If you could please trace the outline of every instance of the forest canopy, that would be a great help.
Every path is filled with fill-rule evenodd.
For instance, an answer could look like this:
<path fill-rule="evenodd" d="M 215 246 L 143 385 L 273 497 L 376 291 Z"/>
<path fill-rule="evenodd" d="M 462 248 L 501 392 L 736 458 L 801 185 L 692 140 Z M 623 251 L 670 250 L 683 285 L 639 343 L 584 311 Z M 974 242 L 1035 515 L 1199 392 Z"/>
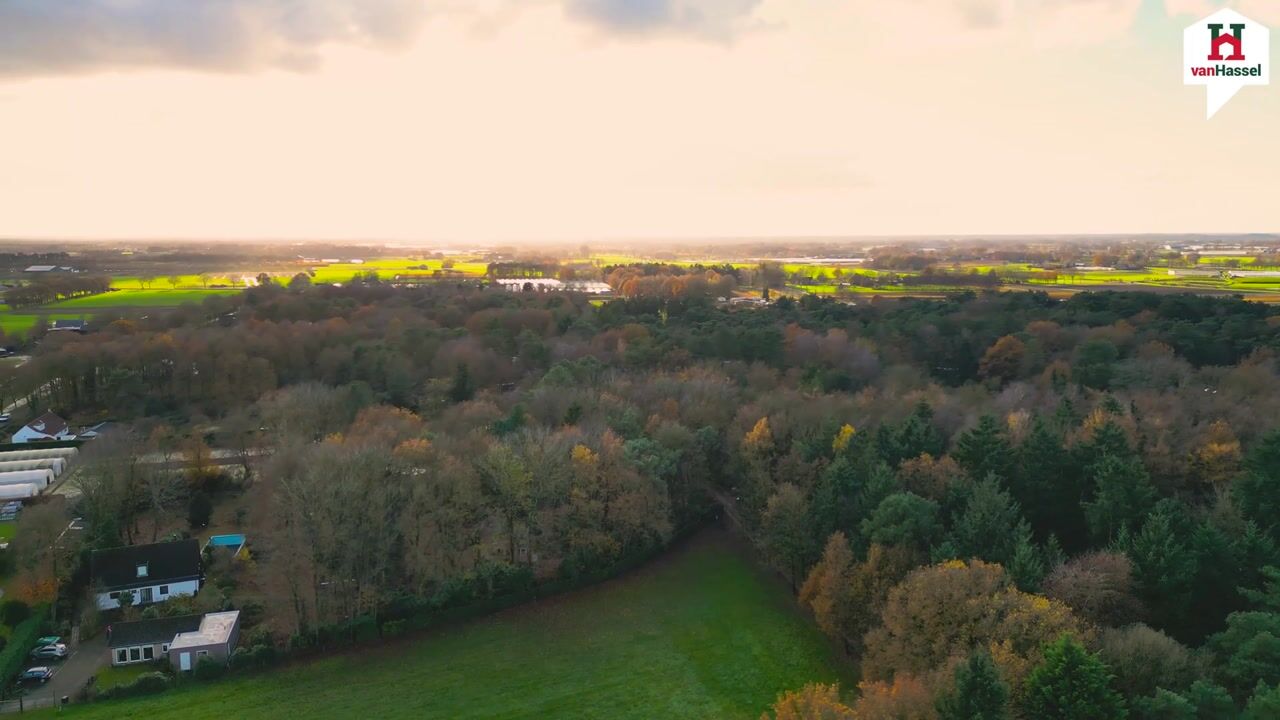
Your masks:
<path fill-rule="evenodd" d="M 1082 293 L 1061 302 L 1041 293 L 968 293 L 945 300 L 906 300 L 855 305 L 810 296 L 733 309 L 714 300 L 731 276 L 703 268 L 678 282 L 620 268 L 635 295 L 598 305 L 576 295 L 511 294 L 460 287 L 395 288 L 369 279 L 343 287 L 271 284 L 145 319 L 118 319 L 85 336 L 49 337 L 16 380 L 38 407 L 132 423 L 133 452 L 156 441 L 155 427 L 212 424 L 221 443 L 269 446 L 272 459 L 256 480 L 262 512 L 282 521 L 267 542 L 281 579 L 270 613 L 292 634 L 411 602 L 461 604 L 548 578 L 581 577 L 650 554 L 719 511 L 729 514 L 862 672 L 863 684 L 848 705 L 832 687 L 799 688 L 779 701 L 777 717 L 842 717 L 791 713 L 809 705 L 856 717 L 1207 717 L 1214 706 L 1252 713 L 1274 701 L 1280 674 L 1280 433 L 1277 313 L 1270 307 L 1237 299 L 1139 293 Z M 88 509 L 102 544 L 128 537 L 152 508 L 136 486 L 105 481 Z"/>

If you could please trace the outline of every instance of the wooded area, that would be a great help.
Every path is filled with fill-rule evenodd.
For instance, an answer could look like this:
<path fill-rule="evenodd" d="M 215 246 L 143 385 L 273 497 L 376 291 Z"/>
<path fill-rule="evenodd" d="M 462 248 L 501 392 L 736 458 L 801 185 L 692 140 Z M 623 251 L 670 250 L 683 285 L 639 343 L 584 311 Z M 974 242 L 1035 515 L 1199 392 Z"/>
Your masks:
<path fill-rule="evenodd" d="M 386 618 L 412 602 L 455 607 L 551 579 L 590 575 L 647 555 L 727 505 L 824 631 L 845 646 L 864 678 L 856 697 L 815 685 L 780 700 L 776 717 L 965 718 L 1273 717 L 1280 693 L 1280 469 L 1278 315 L 1266 305 L 1181 295 L 1086 293 L 1060 302 L 1038 293 L 966 294 L 942 301 L 908 300 L 854 306 L 812 297 L 735 310 L 714 302 L 715 279 L 673 283 L 637 273 L 631 283 L 653 290 L 596 307 L 585 298 L 445 287 L 393 288 L 370 279 L 344 287 L 269 284 L 148 319 L 117 321 L 85 336 L 47 338 L 17 380 L 40 407 L 131 422 L 132 430 L 100 449 L 85 476 L 81 510 L 98 547 L 145 535 L 148 520 L 187 506 L 194 495 L 234 492 L 254 497 L 249 526 L 261 534 L 266 624 L 282 644 L 361 617 Z M 271 456 L 229 486 L 193 473 L 176 486 L 130 461 L 151 452 L 200 454 L 169 429 L 208 424 L 216 446 Z"/>

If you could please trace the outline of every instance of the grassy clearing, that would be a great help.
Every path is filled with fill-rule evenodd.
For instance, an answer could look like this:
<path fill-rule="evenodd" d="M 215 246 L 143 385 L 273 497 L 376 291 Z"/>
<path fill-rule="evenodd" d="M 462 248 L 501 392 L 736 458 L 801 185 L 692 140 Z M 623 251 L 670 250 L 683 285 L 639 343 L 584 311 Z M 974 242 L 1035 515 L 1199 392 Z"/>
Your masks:
<path fill-rule="evenodd" d="M 16 533 L 16 521 L 6 521 L 4 522 L 0 522 L 0 542 L 8 542 L 12 541 Z"/>
<path fill-rule="evenodd" d="M 160 696 L 76 707 L 63 715 L 88 720 L 127 717 L 178 718 L 185 720 L 269 720 L 284 715 L 312 718 L 481 718 L 756 719 L 780 691 L 814 681 L 852 683 L 831 648 L 812 625 L 796 611 L 786 590 L 760 573 L 723 533 L 706 533 L 654 564 L 617 581 L 455 628 L 434 632 L 373 651 L 322 660 L 258 676 L 187 688 Z"/>

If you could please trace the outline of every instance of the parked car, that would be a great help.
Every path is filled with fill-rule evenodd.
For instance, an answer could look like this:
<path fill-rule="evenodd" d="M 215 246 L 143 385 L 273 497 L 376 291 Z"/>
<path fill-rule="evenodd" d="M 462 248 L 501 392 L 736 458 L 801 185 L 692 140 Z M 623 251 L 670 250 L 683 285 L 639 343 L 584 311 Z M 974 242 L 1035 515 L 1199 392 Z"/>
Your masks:
<path fill-rule="evenodd" d="M 64 644 L 59 643 L 38 647 L 31 652 L 31 657 L 38 659 L 64 659 L 68 654 L 68 647 Z"/>
<path fill-rule="evenodd" d="M 62 638 L 59 636 L 45 636 L 37 639 L 36 644 L 37 647 L 42 647 L 52 645 L 62 644 Z"/>
<path fill-rule="evenodd" d="M 11 419 L 11 415 L 7 413 L 0 413 L 0 423 L 8 423 Z"/>
<path fill-rule="evenodd" d="M 38 666 L 29 668 L 18 677 L 18 681 L 22 683 L 29 683 L 38 682 L 43 684 L 49 680 L 53 675 L 53 670 L 46 666 Z"/>

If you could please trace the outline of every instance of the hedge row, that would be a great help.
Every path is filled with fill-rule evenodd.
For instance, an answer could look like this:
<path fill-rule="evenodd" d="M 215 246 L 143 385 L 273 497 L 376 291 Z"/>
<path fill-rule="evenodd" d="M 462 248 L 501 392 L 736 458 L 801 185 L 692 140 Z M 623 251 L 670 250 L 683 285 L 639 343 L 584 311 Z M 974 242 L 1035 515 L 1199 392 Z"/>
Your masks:
<path fill-rule="evenodd" d="M 16 676 L 26 668 L 29 658 L 29 654 L 35 647 L 49 612 L 48 606 L 41 605 L 37 608 L 33 614 L 13 629 L 8 643 L 0 653 L 0 687 L 9 688 Z"/>
<path fill-rule="evenodd" d="M 169 688 L 172 683 L 171 678 L 163 672 L 156 671 L 139 675 L 132 683 L 117 686 L 98 692 L 96 698 L 102 700 L 135 697 L 156 694 L 164 691 Z"/>

